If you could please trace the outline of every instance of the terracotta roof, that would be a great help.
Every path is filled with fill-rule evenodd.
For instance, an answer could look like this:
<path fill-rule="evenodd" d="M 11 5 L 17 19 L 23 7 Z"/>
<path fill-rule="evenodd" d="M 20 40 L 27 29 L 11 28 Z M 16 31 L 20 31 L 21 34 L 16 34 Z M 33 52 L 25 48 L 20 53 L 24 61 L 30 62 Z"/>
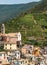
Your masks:
<path fill-rule="evenodd" d="M 27 45 L 26 43 L 26 45 L 21 48 L 29 49 L 33 47 L 31 45 Z"/>
<path fill-rule="evenodd" d="M 17 33 L 12 33 L 4 34 L 0 33 L 0 36 L 8 36 L 13 37 L 17 36 L 18 33 L 21 33 L 19 32 Z"/>
<path fill-rule="evenodd" d="M 7 36 L 15 36 L 19 33 L 7 33 L 9 34 L 4 34 Z"/>

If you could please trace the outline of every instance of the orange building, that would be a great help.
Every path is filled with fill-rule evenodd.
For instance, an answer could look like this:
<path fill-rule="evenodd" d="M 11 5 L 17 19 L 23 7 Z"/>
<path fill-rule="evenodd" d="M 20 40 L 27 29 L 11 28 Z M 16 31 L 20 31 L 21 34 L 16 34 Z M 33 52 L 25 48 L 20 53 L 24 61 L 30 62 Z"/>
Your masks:
<path fill-rule="evenodd" d="M 41 56 L 40 49 L 39 47 L 34 47 L 33 54 L 33 55 L 37 56 Z"/>

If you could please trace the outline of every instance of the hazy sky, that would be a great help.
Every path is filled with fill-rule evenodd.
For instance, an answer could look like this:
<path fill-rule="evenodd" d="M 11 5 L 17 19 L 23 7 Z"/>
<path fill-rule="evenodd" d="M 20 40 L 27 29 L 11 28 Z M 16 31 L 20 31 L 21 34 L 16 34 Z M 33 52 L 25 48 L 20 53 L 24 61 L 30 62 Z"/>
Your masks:
<path fill-rule="evenodd" d="M 0 4 L 17 4 L 22 3 L 26 3 L 34 1 L 40 1 L 38 0 L 0 0 Z"/>

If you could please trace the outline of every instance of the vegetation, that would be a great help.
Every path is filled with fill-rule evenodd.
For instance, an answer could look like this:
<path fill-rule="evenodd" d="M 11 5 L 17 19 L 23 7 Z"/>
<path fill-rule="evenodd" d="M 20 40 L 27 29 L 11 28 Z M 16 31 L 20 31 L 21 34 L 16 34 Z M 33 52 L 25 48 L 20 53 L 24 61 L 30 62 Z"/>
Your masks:
<path fill-rule="evenodd" d="M 33 2 L 31 3 L 23 4 L 19 4 L 7 5 L 0 5 L 0 22 L 8 21 L 10 19 L 18 17 L 20 14 L 24 12 L 38 4 L 37 2 Z"/>
<path fill-rule="evenodd" d="M 14 19 L 8 22 L 5 22 L 6 29 L 6 33 L 11 32 L 16 32 L 20 31 L 22 35 L 22 40 L 24 43 L 29 43 L 30 38 L 32 41 L 31 37 L 35 36 L 34 37 L 33 39 L 39 41 L 41 42 L 42 40 L 41 39 L 45 38 L 45 35 L 47 35 L 47 27 L 46 29 L 47 23 L 47 19 L 46 21 L 47 17 L 47 15 L 46 17 L 44 13 L 33 13 L 31 14 L 27 14 L 23 16 L 18 18 L 19 19 Z M 38 39 L 39 40 L 37 40 L 37 39 Z M 27 41 L 28 39 L 28 42 Z"/>
<path fill-rule="evenodd" d="M 45 45 L 47 45 L 47 4 L 46 3 L 47 1 L 44 2 L 44 1 L 45 0 L 41 1 L 38 5 L 33 8 L 32 8 L 24 13 L 20 13 L 22 14 L 18 17 L 16 18 L 14 18 L 6 22 L 5 23 L 6 29 L 6 33 L 13 32 L 19 32 L 20 31 L 22 35 L 22 40 L 24 43 L 36 45 L 41 46 L 43 46 L 45 42 Z"/>

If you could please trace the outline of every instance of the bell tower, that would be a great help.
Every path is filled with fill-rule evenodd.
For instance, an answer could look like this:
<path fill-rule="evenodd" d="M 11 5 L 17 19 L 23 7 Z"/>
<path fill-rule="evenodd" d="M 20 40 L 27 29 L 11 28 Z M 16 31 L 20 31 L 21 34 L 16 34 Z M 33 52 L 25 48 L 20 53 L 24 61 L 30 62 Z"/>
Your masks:
<path fill-rule="evenodd" d="M 5 34 L 5 26 L 6 25 L 2 24 L 1 29 L 1 33 L 4 34 Z"/>

